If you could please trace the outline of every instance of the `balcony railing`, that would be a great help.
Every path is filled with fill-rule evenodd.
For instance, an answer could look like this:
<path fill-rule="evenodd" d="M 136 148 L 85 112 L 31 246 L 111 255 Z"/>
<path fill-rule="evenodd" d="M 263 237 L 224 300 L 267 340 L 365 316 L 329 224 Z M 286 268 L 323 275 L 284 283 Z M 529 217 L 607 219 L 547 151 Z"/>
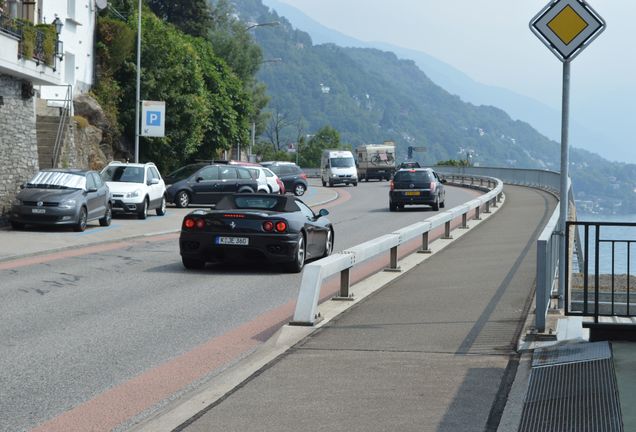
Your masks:
<path fill-rule="evenodd" d="M 54 26 L 42 24 L 35 26 L 29 22 L 10 18 L 6 15 L 0 14 L 0 32 L 7 34 L 18 39 L 19 45 L 17 55 L 18 58 L 32 59 L 39 64 L 43 63 L 55 69 L 56 61 L 56 49 L 58 45 L 58 38 Z"/>
<path fill-rule="evenodd" d="M 0 13 L 0 33 L 4 33 L 19 39 L 21 37 L 20 32 L 17 21 L 6 16 Z"/>

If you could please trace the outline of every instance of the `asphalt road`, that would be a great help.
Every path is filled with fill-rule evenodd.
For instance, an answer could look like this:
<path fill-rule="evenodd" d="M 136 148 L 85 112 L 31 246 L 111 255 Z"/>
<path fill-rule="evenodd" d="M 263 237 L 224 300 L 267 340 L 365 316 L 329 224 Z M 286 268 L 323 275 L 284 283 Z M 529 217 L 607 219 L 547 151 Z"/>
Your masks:
<path fill-rule="evenodd" d="M 78 424 L 75 430 L 102 430 L 119 424 L 124 430 L 131 417 L 144 418 L 168 400 L 210 378 L 232 363 L 247 355 L 286 319 L 293 306 L 301 276 L 279 273 L 277 268 L 265 265 L 254 268 L 211 266 L 202 271 L 185 271 L 181 265 L 176 234 L 167 236 L 130 241 L 84 255 L 64 257 L 38 264 L 0 270 L 0 431 L 27 430 L 42 424 L 39 430 L 71 430 L 68 425 L 78 419 L 86 423 Z M 329 206 L 330 218 L 335 226 L 335 250 L 341 250 L 431 216 L 433 212 L 424 207 L 393 213 L 388 212 L 388 182 L 369 182 L 355 187 L 338 188 L 342 198 Z M 447 209 L 475 197 L 475 191 L 447 188 Z"/>

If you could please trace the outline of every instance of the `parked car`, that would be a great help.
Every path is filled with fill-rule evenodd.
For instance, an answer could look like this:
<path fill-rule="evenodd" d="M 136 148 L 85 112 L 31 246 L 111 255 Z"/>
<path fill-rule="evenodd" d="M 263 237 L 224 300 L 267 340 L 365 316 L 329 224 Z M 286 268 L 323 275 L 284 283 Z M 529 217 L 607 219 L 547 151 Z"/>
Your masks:
<path fill-rule="evenodd" d="M 71 169 L 50 169 L 40 171 L 24 185 L 13 203 L 9 216 L 11 226 L 15 229 L 22 229 L 29 225 L 49 226 L 60 225 L 72 226 L 75 231 L 85 231 L 88 222 L 97 219 L 101 226 L 107 226 L 111 224 L 112 210 L 108 186 L 102 180 L 97 172 Z"/>
<path fill-rule="evenodd" d="M 285 187 L 282 181 L 274 172 L 267 168 L 263 167 L 263 169 L 265 172 L 268 183 L 273 194 L 274 193 L 285 194 Z"/>
<path fill-rule="evenodd" d="M 154 209 L 159 217 L 166 213 L 166 189 L 164 181 L 154 163 L 147 163 L 143 164 L 135 163 L 112 162 L 101 171 L 101 177 L 109 187 L 113 206 L 113 213 L 136 214 L 139 219 L 146 219 L 149 210 Z"/>
<path fill-rule="evenodd" d="M 191 204 L 216 204 L 224 195 L 234 193 L 253 193 L 258 191 L 258 184 L 247 167 L 227 164 L 213 163 L 198 163 L 185 166 L 166 176 L 167 189 L 166 193 L 168 202 L 174 203 L 179 208 L 187 207 Z"/>
<path fill-rule="evenodd" d="M 221 199 L 214 210 L 206 209 L 195 210 L 183 218 L 179 243 L 183 266 L 189 269 L 199 269 L 204 267 L 207 262 L 218 261 L 233 261 L 241 263 L 245 260 L 265 260 L 275 263 L 280 263 L 288 272 L 300 272 L 303 268 L 306 260 L 329 256 L 333 250 L 334 234 L 332 225 L 327 218 L 328 211 L 322 208 L 317 215 L 301 200 L 288 195 L 256 194 L 231 194 Z"/>
<path fill-rule="evenodd" d="M 402 169 L 397 171 L 390 183 L 389 200 L 389 207 L 390 211 L 395 211 L 404 208 L 405 205 L 430 205 L 434 211 L 438 211 L 440 207 L 445 207 L 445 191 L 444 184 L 446 180 L 441 178 L 435 171 L 430 168 L 415 168 L 411 169 Z"/>
<path fill-rule="evenodd" d="M 268 162 L 261 162 L 261 165 L 269 169 L 277 175 L 282 181 L 286 191 L 291 192 L 297 196 L 303 196 L 308 187 L 307 176 L 295 163 L 289 162 L 282 162 L 270 161 Z"/>

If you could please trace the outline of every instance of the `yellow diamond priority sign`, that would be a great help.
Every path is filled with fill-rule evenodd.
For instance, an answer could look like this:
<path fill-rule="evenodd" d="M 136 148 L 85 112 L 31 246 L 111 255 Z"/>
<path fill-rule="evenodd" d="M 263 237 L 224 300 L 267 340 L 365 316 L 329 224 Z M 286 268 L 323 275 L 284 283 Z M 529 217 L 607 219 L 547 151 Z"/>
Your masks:
<path fill-rule="evenodd" d="M 595 38 L 605 29 L 606 25 L 602 18 L 586 3 L 580 0 L 554 0 L 545 7 L 530 23 L 530 28 L 549 49 L 562 61 L 570 61 L 577 55 Z"/>

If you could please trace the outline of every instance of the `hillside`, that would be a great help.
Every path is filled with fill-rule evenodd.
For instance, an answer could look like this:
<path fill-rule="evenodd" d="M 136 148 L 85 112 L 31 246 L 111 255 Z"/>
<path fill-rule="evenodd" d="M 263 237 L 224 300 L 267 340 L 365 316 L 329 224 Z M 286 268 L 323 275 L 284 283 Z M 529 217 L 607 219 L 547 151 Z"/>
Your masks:
<path fill-rule="evenodd" d="M 364 143 L 394 140 L 398 145 L 398 157 L 404 160 L 409 145 L 426 147 L 427 152 L 415 154 L 417 159 L 426 164 L 434 164 L 439 160 L 465 158 L 467 150 L 471 152 L 473 163 L 486 166 L 502 166 L 559 170 L 559 145 L 539 133 L 525 122 L 512 120 L 503 110 L 489 106 L 476 106 L 465 102 L 433 83 L 412 60 L 401 60 L 393 53 L 364 48 L 345 48 L 332 44 L 314 45 L 308 33 L 293 28 L 287 20 L 265 6 L 258 0 L 243 0 L 235 4 L 240 18 L 247 22 L 270 22 L 276 20 L 282 25 L 252 32 L 261 47 L 265 59 L 281 59 L 280 62 L 263 64 L 258 76 L 267 86 L 271 97 L 270 106 L 275 113 L 288 119 L 290 124 L 304 123 L 303 131 L 312 133 L 324 125 L 330 125 L 339 130 L 344 141 L 354 146 Z M 594 201 L 590 204 L 596 211 L 613 212 L 636 212 L 636 203 L 633 196 L 636 185 L 636 166 L 610 162 L 590 152 L 573 148 L 571 152 L 571 171 L 577 198 Z M 289 127 L 283 133 L 289 143 L 298 137 L 298 128 Z"/>

